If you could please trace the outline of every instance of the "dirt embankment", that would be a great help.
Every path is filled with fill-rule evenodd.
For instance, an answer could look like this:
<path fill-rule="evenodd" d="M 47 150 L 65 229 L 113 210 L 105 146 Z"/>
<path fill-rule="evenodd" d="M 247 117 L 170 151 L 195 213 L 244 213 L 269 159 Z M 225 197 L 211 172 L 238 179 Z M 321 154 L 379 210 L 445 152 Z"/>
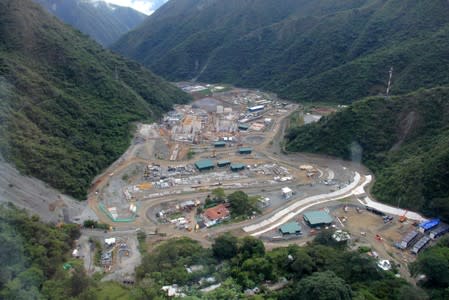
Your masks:
<path fill-rule="evenodd" d="M 45 183 L 35 178 L 25 176 L 19 173 L 16 168 L 0 159 L 0 203 L 5 203 L 10 202 L 18 207 L 23 208 L 40 217 L 42 221 L 55 223 L 61 221 L 67 222 L 71 221 L 82 220 L 87 218 L 96 219 L 96 217 L 87 207 L 86 203 L 77 201 L 70 197 L 62 194 L 58 191 L 50 187 Z"/>

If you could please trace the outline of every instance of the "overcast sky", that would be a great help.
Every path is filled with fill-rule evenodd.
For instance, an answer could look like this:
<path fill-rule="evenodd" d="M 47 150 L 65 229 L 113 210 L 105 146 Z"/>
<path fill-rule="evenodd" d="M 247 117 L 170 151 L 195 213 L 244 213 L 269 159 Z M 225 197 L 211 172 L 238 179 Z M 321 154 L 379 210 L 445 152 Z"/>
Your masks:
<path fill-rule="evenodd" d="M 159 5 L 167 1 L 168 0 L 102 0 L 106 2 L 111 3 L 122 6 L 131 7 L 134 9 L 139 11 L 148 15 L 158 8 L 158 4 Z"/>

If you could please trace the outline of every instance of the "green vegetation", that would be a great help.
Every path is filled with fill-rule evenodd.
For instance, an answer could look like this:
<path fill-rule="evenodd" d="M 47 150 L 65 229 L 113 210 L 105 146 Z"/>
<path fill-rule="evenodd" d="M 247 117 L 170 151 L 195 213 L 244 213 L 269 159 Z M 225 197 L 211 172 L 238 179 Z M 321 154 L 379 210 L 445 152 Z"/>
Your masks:
<path fill-rule="evenodd" d="M 449 12 L 446 1 L 438 0 L 429 2 L 412 0 L 350 0 L 346 1 L 324 0 L 283 0 L 281 5 L 278 0 L 242 1 L 238 0 L 173 0 L 147 19 L 140 27 L 122 37 L 112 48 L 143 63 L 155 72 L 171 80 L 183 80 L 195 78 L 205 82 L 224 82 L 246 87 L 254 87 L 276 92 L 282 97 L 300 101 L 319 101 L 349 103 L 361 97 L 385 93 L 390 66 L 394 66 L 393 89 L 394 94 L 410 92 L 422 87 L 428 88 L 449 83 L 448 59 L 446 54 L 449 43 Z"/>
<path fill-rule="evenodd" d="M 251 216 L 255 213 L 259 213 L 260 211 L 257 206 L 259 200 L 259 196 L 249 196 L 242 191 L 237 191 L 228 195 L 227 198 L 231 208 L 232 216 L 234 218 L 242 216 Z"/>
<path fill-rule="evenodd" d="M 0 206 L 0 239 L 2 246 L 0 257 L 2 268 L 0 272 L 0 299 L 116 299 L 165 299 L 165 292 L 161 290 L 161 286 L 176 284 L 189 296 L 185 299 L 244 299 L 244 290 L 259 287 L 260 293 L 254 299 L 277 299 L 281 300 L 308 299 L 427 299 L 426 292 L 407 284 L 404 280 L 396 278 L 392 273 L 379 270 L 374 259 L 357 251 L 350 251 L 340 245 L 326 247 L 326 238 L 322 238 L 301 248 L 295 245 L 266 251 L 261 240 L 251 237 L 237 238 L 229 234 L 219 236 L 214 242 L 211 249 L 205 249 L 196 241 L 185 238 L 174 239 L 163 242 L 150 253 L 145 251 L 145 233 L 139 233 L 139 240 L 143 254 L 142 264 L 137 268 L 137 281 L 131 290 L 115 282 L 99 282 L 101 276 L 87 277 L 83 270 L 82 261 L 69 258 L 71 247 L 80 234 L 77 226 L 65 225 L 58 227 L 43 224 L 36 216 L 30 217 L 24 211 L 11 207 Z M 433 300 L 447 298 L 448 240 L 442 240 L 439 245 L 423 252 L 412 267 L 416 274 L 426 273 L 428 279 L 422 284 Z M 212 276 L 222 286 L 207 294 L 199 290 L 214 283 L 203 280 Z M 286 285 L 278 291 L 272 291 L 269 286 L 276 283 Z M 64 263 L 69 263 L 73 268 L 64 271 Z"/>
<path fill-rule="evenodd" d="M 48 12 L 53 14 L 66 23 L 74 27 L 93 38 L 96 41 L 104 46 L 107 46 L 118 40 L 119 37 L 142 23 L 147 16 L 131 8 L 118 6 L 101 1 L 93 2 L 78 0 L 65 1 L 53 0 L 33 0 L 46 8 Z"/>
<path fill-rule="evenodd" d="M 414 288 L 401 279 L 395 278 L 392 273 L 382 271 L 377 268 L 375 260 L 367 255 L 317 243 L 313 243 L 301 248 L 295 245 L 283 248 L 277 248 L 267 253 L 261 240 L 251 237 L 239 238 L 226 234 L 217 238 L 212 245 L 212 251 L 202 248 L 198 242 L 185 238 L 170 240 L 159 245 L 154 252 L 145 255 L 142 266 L 138 270 L 138 282 L 133 295 L 141 295 L 136 299 L 145 299 L 143 295 L 157 299 L 165 294 L 159 289 L 164 285 L 177 284 L 188 295 L 187 299 L 245 299 L 244 290 L 258 287 L 261 291 L 254 299 L 277 299 L 281 300 L 308 299 L 401 299 L 411 291 L 426 296 L 422 290 Z M 221 287 L 209 293 L 204 293 L 199 290 L 206 285 L 198 283 L 203 279 L 211 276 L 222 283 Z M 271 291 L 268 286 L 278 282 L 285 282 L 285 287 L 278 291 Z M 202 267 L 191 273 L 185 269 L 194 265 Z"/>
<path fill-rule="evenodd" d="M 83 260 L 73 259 L 69 256 L 75 240 L 79 238 L 80 232 L 77 225 L 64 225 L 56 227 L 42 223 L 37 216 L 28 216 L 27 212 L 18 209 L 11 205 L 0 205 L 0 241 L 1 245 L 0 260 L 2 267 L 0 271 L 0 298 L 5 300 L 30 299 L 48 299 L 53 300 L 76 299 L 132 299 L 130 290 L 116 283 L 110 282 L 101 283 L 98 276 L 90 278 L 85 274 Z M 72 267 L 66 270 L 63 266 L 67 264 Z M 98 250 L 102 247 L 97 245 Z"/>
<path fill-rule="evenodd" d="M 411 269 L 415 275 L 423 274 L 427 277 L 420 283 L 430 295 L 430 299 L 447 299 L 449 296 L 449 239 L 446 238 L 442 240 L 435 246 L 426 250 L 420 254 L 417 261 L 412 264 Z"/>
<path fill-rule="evenodd" d="M 93 178 L 125 151 L 131 139 L 132 122 L 157 119 L 176 102 L 184 103 L 190 100 L 189 96 L 146 70 L 138 64 L 112 54 L 78 32 L 51 17 L 30 0 L 9 0 L 0 2 L 0 95 L 2 100 L 0 106 L 0 154 L 24 173 L 39 178 L 65 193 L 83 199 Z"/>
<path fill-rule="evenodd" d="M 217 188 L 212 191 L 212 193 L 206 197 L 204 208 L 209 208 L 217 205 L 218 204 L 228 202 L 230 205 L 232 218 L 237 220 L 244 219 L 249 216 L 251 216 L 255 213 L 261 213 L 257 205 L 260 199 L 260 196 L 250 196 L 242 191 L 237 191 L 230 194 L 226 196 L 224 188 Z"/>
<path fill-rule="evenodd" d="M 304 114 L 303 112 L 298 110 L 291 114 L 289 120 L 289 126 L 292 127 L 298 127 L 304 125 Z"/>
<path fill-rule="evenodd" d="M 449 87 L 441 87 L 427 90 L 422 90 L 406 95 L 387 99 L 378 97 L 362 100 L 341 111 L 323 119 L 318 123 L 290 129 L 286 136 L 288 151 L 301 151 L 327 154 L 366 164 L 376 174 L 376 182 L 372 191 L 379 200 L 394 205 L 420 211 L 430 216 L 439 216 L 449 222 L 449 147 Z"/>
<path fill-rule="evenodd" d="M 109 230 L 111 225 L 103 223 L 99 223 L 96 221 L 90 220 L 85 220 L 83 223 L 83 227 L 85 228 L 94 229 L 94 228 L 98 229 Z"/>

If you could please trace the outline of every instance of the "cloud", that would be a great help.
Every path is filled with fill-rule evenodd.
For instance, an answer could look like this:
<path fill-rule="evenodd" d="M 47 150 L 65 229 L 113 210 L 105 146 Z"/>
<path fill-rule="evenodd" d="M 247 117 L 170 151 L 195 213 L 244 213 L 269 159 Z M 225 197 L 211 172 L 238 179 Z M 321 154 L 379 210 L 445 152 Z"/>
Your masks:
<path fill-rule="evenodd" d="M 103 1 L 114 4 L 127 7 L 130 7 L 143 13 L 149 15 L 153 13 L 158 7 L 158 3 L 160 5 L 161 0 L 108 0 L 103 0 Z M 165 2 L 168 0 L 165 0 L 161 2 Z"/>

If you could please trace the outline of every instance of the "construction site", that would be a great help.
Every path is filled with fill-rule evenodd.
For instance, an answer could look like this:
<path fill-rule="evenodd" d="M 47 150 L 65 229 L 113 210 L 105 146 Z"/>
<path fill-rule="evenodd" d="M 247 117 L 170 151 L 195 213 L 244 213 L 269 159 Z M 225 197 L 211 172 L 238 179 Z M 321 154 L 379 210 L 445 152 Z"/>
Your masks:
<path fill-rule="evenodd" d="M 99 200 L 98 207 L 112 222 L 135 222 L 141 203 L 169 195 L 202 192 L 221 186 L 226 189 L 239 189 L 285 185 L 289 183 L 304 185 L 310 184 L 319 173 L 313 166 L 305 170 L 298 165 L 294 166 L 270 158 L 259 150 L 272 141 L 278 121 L 288 116 L 289 112 L 296 109 L 297 105 L 281 102 L 275 96 L 250 90 L 235 89 L 215 94 L 211 97 L 200 97 L 191 104 L 176 106 L 159 123 L 148 126 L 141 126 L 134 140 L 135 149 L 126 152 L 120 161 L 121 172 L 110 172 L 107 185 L 96 191 Z M 186 90 L 200 91 L 201 86 L 183 86 Z"/>
<path fill-rule="evenodd" d="M 335 239 L 350 241 L 351 247 L 369 247 L 371 255 L 379 257 L 380 267 L 387 269 L 390 261 L 400 265 L 404 262 L 413 260 L 416 254 L 437 238 L 449 230 L 443 223 L 415 235 L 413 231 L 418 231 L 417 225 L 429 221 L 418 214 L 385 205 L 370 199 L 366 187 L 372 182 L 372 176 L 368 170 L 358 163 L 314 155 L 284 153 L 281 144 L 291 113 L 301 111 L 299 105 L 283 101 L 273 95 L 251 90 L 211 85 L 180 83 L 180 87 L 192 94 L 195 100 L 189 105 L 177 106 L 156 124 L 139 124 L 130 148 L 93 183 L 89 199 L 89 206 L 101 222 L 110 224 L 112 230 L 133 232 L 137 228 L 157 235 L 159 240 L 177 236 L 188 236 L 209 247 L 214 238 L 227 231 L 239 236 L 249 235 L 261 238 L 268 248 L 294 243 L 301 244 L 311 241 L 318 232 L 328 229 L 336 230 Z M 228 195 L 236 191 L 242 191 L 250 197 L 257 197 L 258 212 L 234 222 L 230 203 L 223 202 L 210 205 L 205 202 L 216 188 L 222 188 Z M 316 109 L 308 122 L 319 121 L 321 109 Z"/>

